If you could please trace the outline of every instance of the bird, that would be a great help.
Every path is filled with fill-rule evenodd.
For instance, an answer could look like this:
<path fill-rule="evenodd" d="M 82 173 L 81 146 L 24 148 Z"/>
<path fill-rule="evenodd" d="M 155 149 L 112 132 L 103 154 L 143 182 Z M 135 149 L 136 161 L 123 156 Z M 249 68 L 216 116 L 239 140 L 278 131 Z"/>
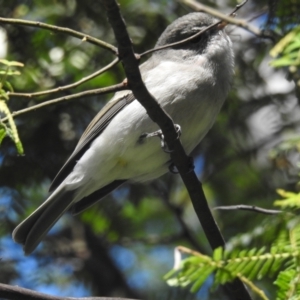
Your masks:
<path fill-rule="evenodd" d="M 134 96 L 131 90 L 124 90 L 116 93 L 112 98 L 99 112 L 84 131 L 74 151 L 53 180 L 49 190 L 50 194 L 44 203 L 40 206 L 15 228 L 12 235 L 15 242 L 22 244 L 25 255 L 32 253 L 50 229 L 66 211 L 70 211 L 74 214 L 80 213 L 126 182 L 144 182 L 155 179 L 168 172 L 171 165 L 170 155 L 161 149 L 161 143 L 151 134 L 159 131 L 158 125 L 150 119 L 145 109 Z M 217 26 L 210 29 L 188 42 L 163 49 L 160 47 L 184 40 L 220 20 L 201 12 L 193 12 L 180 17 L 167 26 L 157 41 L 155 48 L 159 48 L 139 68 L 146 87 L 155 98 L 163 109 L 170 115 L 181 132 L 181 142 L 187 154 L 191 153 L 211 128 L 229 92 L 234 74 L 234 55 L 231 41 L 223 26 Z"/>

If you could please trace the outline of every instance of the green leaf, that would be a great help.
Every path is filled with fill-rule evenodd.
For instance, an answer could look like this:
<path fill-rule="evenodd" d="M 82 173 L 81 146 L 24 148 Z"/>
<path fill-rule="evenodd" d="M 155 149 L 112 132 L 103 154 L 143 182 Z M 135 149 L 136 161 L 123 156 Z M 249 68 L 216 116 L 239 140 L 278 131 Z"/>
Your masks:
<path fill-rule="evenodd" d="M 264 262 L 263 260 L 258 260 L 252 267 L 252 271 L 251 269 L 247 277 L 251 280 L 256 279 L 257 279 L 261 266 L 265 263 Z"/>
<path fill-rule="evenodd" d="M 0 63 L 1 63 L 9 67 L 24 67 L 24 64 L 20 62 L 14 61 L 9 61 L 5 59 L 0 59 Z"/>
<path fill-rule="evenodd" d="M 6 135 L 6 130 L 4 128 L 0 128 L 0 146 L 2 142 Z"/>
<path fill-rule="evenodd" d="M 300 49 L 300 39 L 296 40 L 291 43 L 284 49 L 283 53 L 288 53 L 293 51 L 296 50 Z"/>
<path fill-rule="evenodd" d="M 260 279 L 266 275 L 270 269 L 274 260 L 274 258 L 271 254 L 270 257 L 270 258 L 266 260 L 266 261 L 262 266 L 257 275 L 257 278 Z"/>
<path fill-rule="evenodd" d="M 293 65 L 294 61 L 292 58 L 293 57 L 287 56 L 283 56 L 285 57 L 282 57 L 278 59 L 274 60 L 271 62 L 270 63 L 271 66 L 276 67 L 283 67 Z"/>
<path fill-rule="evenodd" d="M 5 88 L 6 86 L 10 92 L 14 92 L 14 90 L 11 84 L 7 81 L 5 81 L 4 84 Z"/>
<path fill-rule="evenodd" d="M 162 277 L 164 278 L 162 279 L 167 280 L 173 276 L 177 273 L 178 273 L 178 270 L 173 269 L 171 270 L 166 274 Z"/>
<path fill-rule="evenodd" d="M 218 269 L 215 276 L 215 282 L 213 286 L 214 287 L 218 286 L 217 285 L 217 284 L 221 284 L 225 283 L 234 279 L 234 275 L 233 277 L 232 274 L 227 268 L 219 269 Z"/>
<path fill-rule="evenodd" d="M 7 94 L 4 90 L 0 89 L 0 99 L 5 99 L 6 101 L 9 100 L 9 96 Z"/>
<path fill-rule="evenodd" d="M 270 54 L 270 55 L 274 57 L 278 57 L 271 62 L 270 65 L 274 67 L 279 67 L 296 66 L 300 65 L 300 27 L 296 27 L 289 33 L 285 36 L 271 49 Z"/>
<path fill-rule="evenodd" d="M 21 141 L 22 140 L 19 140 L 15 141 L 15 146 L 16 144 L 17 151 L 19 155 L 23 155 L 24 154 L 24 150 L 23 145 Z"/>
<path fill-rule="evenodd" d="M 179 279 L 175 277 L 176 278 L 173 278 L 166 280 L 167 284 L 172 287 L 175 286 L 175 287 L 180 286 L 180 284 Z"/>
<path fill-rule="evenodd" d="M 16 70 L 10 70 L 4 71 L 6 70 L 0 70 L 0 74 L 2 75 L 15 76 L 22 74 L 18 71 Z"/>
<path fill-rule="evenodd" d="M 207 266 L 207 267 L 201 270 L 201 272 L 198 272 L 198 276 L 199 275 L 197 279 L 194 283 L 191 288 L 191 292 L 195 293 L 196 292 L 197 292 L 210 275 L 215 271 L 215 267 L 213 266 Z"/>
<path fill-rule="evenodd" d="M 218 247 L 218 248 L 214 250 L 213 255 L 213 260 L 216 261 L 221 261 L 223 258 L 223 249 L 222 247 Z"/>
<path fill-rule="evenodd" d="M 296 275 L 297 275 L 295 270 L 286 270 L 281 272 L 277 278 L 274 283 L 278 288 L 277 293 L 277 299 L 292 299 L 289 297 L 287 297 L 289 293 L 289 292 L 293 286 L 292 282 Z"/>
<path fill-rule="evenodd" d="M 11 113 L 5 101 L 1 100 L 0 101 L 0 112 L 2 112 L 7 116 L 8 120 L 8 125 L 6 129 L 6 133 L 13 141 L 14 142 L 18 152 L 20 155 L 24 153 L 24 150 L 21 142 L 19 138 L 17 129 Z"/>
<path fill-rule="evenodd" d="M 300 27 L 297 27 L 295 28 L 281 39 L 270 51 L 270 55 L 273 57 L 275 57 L 279 55 L 280 53 L 284 51 L 284 50 L 290 42 L 294 40 L 299 33 L 299 31 Z"/>

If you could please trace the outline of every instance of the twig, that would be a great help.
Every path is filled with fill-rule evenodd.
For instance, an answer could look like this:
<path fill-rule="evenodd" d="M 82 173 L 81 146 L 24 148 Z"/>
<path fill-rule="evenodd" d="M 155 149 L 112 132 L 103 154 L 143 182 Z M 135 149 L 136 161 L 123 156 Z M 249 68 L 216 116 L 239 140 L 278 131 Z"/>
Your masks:
<path fill-rule="evenodd" d="M 174 124 L 171 118 L 160 106 L 148 91 L 143 83 L 139 69 L 138 61 L 134 54 L 130 38 L 126 29 L 125 21 L 122 18 L 119 7 L 115 0 L 101 0 L 107 11 L 108 18 L 114 32 L 118 44 L 119 56 L 122 60 L 124 68 L 128 81 L 129 86 L 137 100 L 144 106 L 149 116 L 162 130 L 168 147 L 171 151 L 170 155 L 172 160 L 177 168 L 188 191 L 196 213 L 202 226 L 208 240 L 212 248 L 224 247 L 225 243 L 223 238 L 209 208 L 201 185 L 194 171 L 190 169 L 190 159 L 186 154 L 175 129 Z M 241 281 L 237 279 L 231 283 L 225 285 L 230 294 L 232 300 L 247 300 L 251 299 L 250 295 Z"/>
<path fill-rule="evenodd" d="M 241 4 L 237 4 L 235 8 L 230 14 L 230 16 L 235 16 L 235 13 L 248 2 L 248 0 L 244 0 Z"/>
<path fill-rule="evenodd" d="M 20 97 L 24 97 L 31 98 L 48 94 L 60 92 L 69 89 L 74 88 L 98 76 L 114 66 L 120 61 L 119 58 L 117 58 L 109 64 L 103 68 L 89 75 L 74 83 L 60 87 L 54 89 L 33 93 L 23 93 L 7 92 L 8 96 Z"/>
<path fill-rule="evenodd" d="M 108 87 L 90 90 L 74 94 L 61 97 L 47 101 L 44 102 L 30 107 L 13 112 L 12 113 L 13 117 L 26 113 L 30 111 L 39 109 L 45 106 L 52 105 L 50 104 L 58 103 L 63 101 L 67 101 L 83 97 L 87 97 L 92 96 L 109 93 L 112 92 L 120 91 L 128 88 L 125 83 L 121 83 Z M 2 122 L 7 120 L 7 117 L 1 119 Z"/>
<path fill-rule="evenodd" d="M 256 212 L 269 215 L 274 215 L 282 213 L 284 213 L 284 211 L 279 210 L 275 210 L 267 209 L 255 206 L 240 204 L 242 205 L 219 206 L 215 207 L 214 206 L 213 210 L 245 210 L 249 211 Z"/>
<path fill-rule="evenodd" d="M 221 13 L 218 11 L 212 8 L 200 3 L 193 0 L 179 0 L 183 3 L 187 5 L 193 9 L 197 11 L 202 11 L 228 23 L 241 27 L 259 37 L 274 40 L 274 38 L 270 35 L 266 34 L 258 28 L 250 24 L 246 21 L 241 19 L 234 18 Z M 240 8 L 243 3 L 243 5 L 247 2 L 245 1 L 241 4 L 236 6 L 236 8 L 233 12 L 233 13 L 237 12 L 235 11 Z"/>
<path fill-rule="evenodd" d="M 90 43 L 108 50 L 114 54 L 116 55 L 118 54 L 117 49 L 116 47 L 110 44 L 91 36 L 65 27 L 61 27 L 44 23 L 36 21 L 30 21 L 19 19 L 8 18 L 4 18 L 0 17 L 0 23 L 25 26 L 36 27 L 46 29 L 52 31 L 70 35 L 71 36 L 78 38 L 80 38 L 82 41 Z"/>
<path fill-rule="evenodd" d="M 154 52 L 157 51 L 168 48 L 180 45 L 188 42 L 194 39 L 203 34 L 207 31 L 213 28 L 218 26 L 219 24 L 223 23 L 224 20 L 220 20 L 220 21 L 214 23 L 204 29 L 193 35 L 192 36 L 182 40 L 178 42 L 173 43 L 162 46 L 143 52 L 140 56 L 141 57 Z M 242 7 L 248 0 L 245 0 L 244 2 L 239 5 L 237 5 L 233 11 L 229 14 L 229 16 L 234 15 L 236 11 Z M 222 16 L 226 16 L 217 11 L 216 12 L 217 14 Z M 211 10 L 213 10 L 209 7 L 207 7 L 208 11 Z M 211 15 L 213 15 L 212 12 Z"/>
<path fill-rule="evenodd" d="M 202 257 L 202 254 L 198 252 L 188 248 L 184 246 L 178 246 L 174 249 L 180 252 L 195 256 L 200 257 Z"/>
<path fill-rule="evenodd" d="M 182 40 L 178 42 L 176 42 L 162 46 L 148 50 L 139 55 L 141 56 L 140 57 L 144 56 L 153 52 L 155 52 L 164 49 L 180 45 L 188 42 L 196 38 L 212 28 L 213 28 L 220 24 L 223 21 L 219 21 L 215 23 L 211 25 L 210 25 L 204 29 L 193 35 L 192 36 Z"/>
<path fill-rule="evenodd" d="M 62 297 L 49 295 L 31 290 L 30 289 L 22 288 L 17 286 L 13 286 L 5 284 L 0 283 L 0 291 L 1 299 L 16 300 L 21 300 L 19 299 L 26 300 L 133 300 L 135 299 L 123 298 L 99 297 L 83 297 L 79 298 L 69 297 Z"/>

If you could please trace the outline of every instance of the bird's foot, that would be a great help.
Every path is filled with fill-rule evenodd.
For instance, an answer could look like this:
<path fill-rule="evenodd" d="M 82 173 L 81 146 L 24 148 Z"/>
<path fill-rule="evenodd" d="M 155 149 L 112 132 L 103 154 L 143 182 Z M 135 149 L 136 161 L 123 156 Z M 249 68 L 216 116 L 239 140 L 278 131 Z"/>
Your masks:
<path fill-rule="evenodd" d="M 169 153 L 173 151 L 171 150 L 169 150 L 167 145 L 165 141 L 164 134 L 163 136 L 162 130 L 157 130 L 157 131 L 150 133 L 144 133 L 139 137 L 139 141 L 141 141 L 145 138 L 154 137 L 156 136 L 160 138 L 161 144 L 161 148 L 165 151 L 163 152 Z M 175 129 L 178 135 L 179 138 L 181 134 L 181 126 L 177 124 L 174 124 Z"/>

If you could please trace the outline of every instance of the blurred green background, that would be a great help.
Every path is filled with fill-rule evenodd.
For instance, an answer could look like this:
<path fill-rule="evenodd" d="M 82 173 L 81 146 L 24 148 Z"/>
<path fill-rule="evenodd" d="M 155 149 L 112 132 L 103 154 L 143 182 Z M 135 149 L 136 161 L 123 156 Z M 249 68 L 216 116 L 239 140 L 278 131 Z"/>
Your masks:
<path fill-rule="evenodd" d="M 208 296 L 209 280 L 196 295 L 191 295 L 186 291 L 168 287 L 161 277 L 172 268 L 174 247 L 182 245 L 210 254 L 210 249 L 193 209 L 189 198 L 179 176 L 170 174 L 146 184 L 127 184 L 117 190 L 87 211 L 75 217 L 67 214 L 59 221 L 35 252 L 28 257 L 24 257 L 21 247 L 12 242 L 11 233 L 16 225 L 47 198 L 47 191 L 51 181 L 70 154 L 88 123 L 112 95 L 107 95 L 80 99 L 46 107 L 15 118 L 25 152 L 25 156 L 19 156 L 11 140 L 5 137 L 0 148 L 0 254 L 1 260 L 0 283 L 14 284 L 55 295 L 76 297 L 93 295 L 128 297 L 146 299 L 226 299 L 220 290 Z M 277 188 L 297 190 L 299 151 L 299 101 L 289 69 L 275 69 L 269 65 L 270 59 L 269 52 L 274 43 L 232 26 L 227 29 L 234 44 L 236 60 L 235 77 L 230 94 L 213 128 L 193 153 L 197 174 L 203 183 L 210 206 L 242 204 L 256 205 L 272 209 L 272 202 L 279 197 L 276 193 Z M 69 36 L 36 28 L 0 24 L 0 57 L 24 63 L 22 74 L 12 80 L 15 92 L 36 92 L 72 83 L 101 68 L 115 58 L 109 52 Z M 48 0 L 0 0 L 0 17 L 38 21 L 75 29 L 116 45 L 113 34 L 100 1 L 84 0 Z M 157 39 L 166 26 L 175 19 L 192 10 L 176 1 L 134 0 L 118 1 L 136 52 L 141 53 L 153 47 Z M 251 1 L 238 12 L 238 17 L 250 21 L 255 26 L 284 35 L 289 29 L 288 24 L 299 23 L 299 15 L 287 1 Z M 273 217 L 238 211 L 227 212 L 215 211 L 215 217 L 227 241 L 235 236 L 258 228 L 264 222 L 272 222 Z M 61 96 L 121 82 L 125 75 L 119 64 L 104 74 L 74 89 L 59 93 Z M 56 95 L 29 99 L 12 96 L 8 104 L 12 112 L 58 96 Z M 227 14 L 235 7 L 236 1 L 204 1 L 208 4 Z M 250 235 L 243 235 L 239 242 L 245 247 L 255 245 Z M 272 294 L 271 279 L 259 283 Z M 291 11 L 284 12 L 288 5 Z M 286 19 L 286 15 L 297 19 Z"/>

